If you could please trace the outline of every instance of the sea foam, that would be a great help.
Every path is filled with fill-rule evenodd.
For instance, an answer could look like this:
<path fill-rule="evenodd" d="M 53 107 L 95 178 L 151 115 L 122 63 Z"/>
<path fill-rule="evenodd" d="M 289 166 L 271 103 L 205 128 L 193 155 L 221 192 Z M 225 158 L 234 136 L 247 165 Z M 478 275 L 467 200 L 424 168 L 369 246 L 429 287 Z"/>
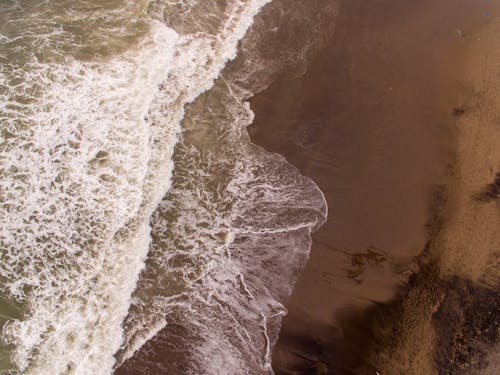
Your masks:
<path fill-rule="evenodd" d="M 123 52 L 97 59 L 67 57 L 53 61 L 35 53 L 24 63 L 3 65 L 0 77 L 2 140 L 0 151 L 3 178 L 0 183 L 2 209 L 0 238 L 2 245 L 2 262 L 0 266 L 3 293 L 24 305 L 23 318 L 9 321 L 3 328 L 3 343 L 14 345 L 12 361 L 20 372 L 36 374 L 110 374 L 114 365 L 114 355 L 123 343 L 122 323 L 131 303 L 130 297 L 146 259 L 150 242 L 150 216 L 169 188 L 173 164 L 171 157 L 178 138 L 185 105 L 210 88 L 227 61 L 235 57 L 237 45 L 265 0 L 230 3 L 223 25 L 215 35 L 185 34 L 168 27 L 163 20 L 148 20 L 149 29 L 138 44 Z M 67 35 L 62 29 L 56 28 L 45 39 L 50 47 L 51 39 Z M 5 49 L 16 40 L 10 36 L 2 39 Z M 149 327 L 149 336 L 160 327 Z"/>
<path fill-rule="evenodd" d="M 146 371 L 153 373 L 212 374 L 271 374 L 271 350 L 277 338 L 281 317 L 287 313 L 283 302 L 291 293 L 295 279 L 307 260 L 311 244 L 311 233 L 323 223 L 327 214 L 326 202 L 319 188 L 279 155 L 271 154 L 250 143 L 246 128 L 252 123 L 254 116 L 247 101 L 252 92 L 241 86 L 242 76 L 236 81 L 222 75 L 213 87 L 190 105 L 183 119 L 184 132 L 175 152 L 175 168 L 172 187 L 160 203 L 151 220 L 153 237 L 146 265 L 133 296 L 133 302 L 125 323 L 125 344 L 118 354 L 120 369 L 127 373 Z"/>

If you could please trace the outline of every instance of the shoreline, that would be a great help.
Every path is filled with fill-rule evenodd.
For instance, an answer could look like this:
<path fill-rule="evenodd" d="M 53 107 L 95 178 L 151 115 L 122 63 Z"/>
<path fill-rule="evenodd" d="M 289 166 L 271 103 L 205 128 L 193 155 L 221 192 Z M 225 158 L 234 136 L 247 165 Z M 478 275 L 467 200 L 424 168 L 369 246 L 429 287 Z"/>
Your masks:
<path fill-rule="evenodd" d="M 148 263 L 153 265 L 153 271 L 168 283 L 161 285 L 146 279 L 144 285 L 159 289 L 159 298 L 152 304 L 161 307 L 162 297 L 171 292 L 179 295 L 165 298 L 169 306 L 160 313 L 167 325 L 148 340 L 116 369 L 116 374 L 130 374 L 140 372 L 233 374 L 270 374 L 270 349 L 277 339 L 282 313 L 282 302 L 291 293 L 293 282 L 305 263 L 310 247 L 310 231 L 326 218 L 326 207 L 322 194 L 311 180 L 304 177 L 280 155 L 273 154 L 250 142 L 246 128 L 253 118 L 247 100 L 252 93 L 261 91 L 274 80 L 293 71 L 301 72 L 311 53 L 322 44 L 322 35 L 333 26 L 323 24 L 335 15 L 336 7 L 328 0 L 315 0 L 315 7 L 296 0 L 297 7 L 290 8 L 288 0 L 270 2 L 256 17 L 251 28 L 240 42 L 236 58 L 225 66 L 213 88 L 185 107 L 182 141 L 178 143 L 174 155 L 175 164 L 172 188 L 158 209 L 153 234 L 153 245 L 148 257 Z M 185 290 L 179 293 L 178 280 L 191 279 Z M 307 29 L 311 20 L 317 21 L 315 30 Z M 171 235 L 176 242 L 162 245 Z M 276 51 L 275 47 L 283 44 L 289 48 Z M 200 209 L 193 211 L 193 202 L 198 203 Z M 302 39 L 290 38 L 301 32 Z M 276 32 L 281 26 L 285 34 Z M 293 59 L 299 53 L 301 58 Z"/>
<path fill-rule="evenodd" d="M 498 292 L 477 283 L 486 262 L 492 258 L 477 256 L 476 268 L 460 262 L 471 248 L 465 246 L 461 257 L 455 257 L 457 232 L 467 224 L 472 180 L 476 193 L 477 218 L 487 207 L 487 229 L 478 230 L 478 223 L 468 224 L 478 239 L 486 230 L 493 242 L 484 242 L 481 255 L 498 244 L 498 208 L 495 204 L 495 164 L 500 167 L 500 156 L 495 152 L 486 171 L 490 181 L 486 182 L 484 170 L 476 172 L 478 158 L 462 168 L 461 155 L 477 154 L 478 146 L 489 139 L 491 149 L 499 125 L 494 124 L 478 139 L 477 134 L 460 132 L 467 121 L 474 121 L 474 106 L 481 107 L 479 98 L 469 93 L 477 89 L 482 61 L 474 55 L 482 56 L 494 46 L 493 41 L 477 43 L 473 38 L 484 38 L 480 31 L 483 24 L 498 22 L 498 8 L 491 3 L 479 5 L 461 0 L 451 11 L 449 1 L 411 5 L 386 0 L 373 7 L 358 1 L 342 4 L 332 42 L 311 64 L 303 76 L 289 82 L 276 82 L 251 101 L 256 118 L 249 130 L 253 142 L 283 155 L 304 174 L 316 181 L 329 201 L 330 220 L 315 234 L 311 257 L 287 305 L 290 314 L 284 318 L 281 334 L 273 353 L 273 366 L 277 374 L 313 371 L 317 363 L 323 363 L 334 373 L 372 373 L 376 369 L 383 374 L 436 372 L 434 362 L 443 367 L 460 352 L 454 336 L 469 329 L 475 312 L 499 314 L 498 306 L 492 303 L 474 307 Z M 408 327 L 419 327 L 423 332 L 417 341 L 408 338 Z M 358 130 L 344 128 L 357 122 L 366 124 Z M 465 29 L 466 37 L 458 35 L 455 24 Z M 405 128 L 386 126 L 385 122 L 405 124 Z M 437 341 L 442 346 L 438 354 L 431 350 Z M 415 344 L 422 344 L 422 351 L 412 354 Z M 490 327 L 497 322 L 484 320 L 483 325 Z M 498 269 L 493 266 L 490 274 L 498 277 Z M 475 138 L 475 147 L 463 141 Z M 499 109 L 488 108 L 490 115 Z M 479 341 L 472 335 L 467 341 Z M 348 149 L 357 146 L 356 154 Z M 386 215 L 372 213 L 385 210 Z M 414 176 L 404 175 L 409 169 Z"/>

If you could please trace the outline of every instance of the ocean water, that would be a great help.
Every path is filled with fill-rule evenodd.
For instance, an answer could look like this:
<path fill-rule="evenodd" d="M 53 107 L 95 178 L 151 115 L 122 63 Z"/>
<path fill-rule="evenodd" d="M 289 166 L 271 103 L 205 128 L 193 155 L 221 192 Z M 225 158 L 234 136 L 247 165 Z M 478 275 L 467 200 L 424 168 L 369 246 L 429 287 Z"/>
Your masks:
<path fill-rule="evenodd" d="M 320 190 L 281 157 L 250 144 L 246 129 L 253 119 L 247 99 L 260 88 L 251 83 L 257 68 L 234 69 L 224 76 L 221 70 L 237 56 L 238 44 L 267 0 L 186 0 L 128 1 L 124 0 L 50 1 L 5 0 L 0 3 L 0 321 L 2 329 L 1 372 L 11 374 L 111 374 L 118 368 L 141 373 L 126 361 L 142 352 L 153 339 L 163 336 L 166 360 L 155 365 L 160 373 L 251 374 L 270 372 L 270 353 L 285 310 L 281 302 L 290 294 L 298 271 L 305 264 L 311 244 L 310 234 L 326 220 L 327 206 Z"/>

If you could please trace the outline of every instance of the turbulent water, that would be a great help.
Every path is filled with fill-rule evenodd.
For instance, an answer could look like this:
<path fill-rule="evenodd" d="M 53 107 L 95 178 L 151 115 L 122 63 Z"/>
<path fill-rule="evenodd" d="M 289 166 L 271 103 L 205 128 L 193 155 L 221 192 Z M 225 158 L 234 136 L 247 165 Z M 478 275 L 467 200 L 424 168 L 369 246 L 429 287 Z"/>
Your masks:
<path fill-rule="evenodd" d="M 238 44 L 267 0 L 164 0 L 148 1 L 104 0 L 68 1 L 3 0 L 0 4 L 0 225 L 0 278 L 2 338 L 1 368 L 4 373 L 49 374 L 110 374 L 160 332 L 165 332 L 167 359 L 161 373 L 245 374 L 270 371 L 270 351 L 285 310 L 281 303 L 290 292 L 296 273 L 304 265 L 310 246 L 310 233 L 325 221 L 327 207 L 319 188 L 279 156 L 268 153 L 249 142 L 246 129 L 254 117 L 246 101 L 257 87 L 249 83 L 258 70 L 246 65 L 225 77 L 220 75 L 227 62 L 236 57 Z"/>

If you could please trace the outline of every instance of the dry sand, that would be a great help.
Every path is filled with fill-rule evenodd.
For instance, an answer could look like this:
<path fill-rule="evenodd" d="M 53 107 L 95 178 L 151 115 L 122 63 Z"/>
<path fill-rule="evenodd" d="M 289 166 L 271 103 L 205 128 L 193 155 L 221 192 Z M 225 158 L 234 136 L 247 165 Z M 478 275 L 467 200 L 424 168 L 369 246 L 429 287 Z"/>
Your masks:
<path fill-rule="evenodd" d="M 500 219 L 495 175 L 500 165 L 500 128 L 498 91 L 500 87 L 500 6 L 493 1 L 439 0 L 414 2 L 397 0 L 342 0 L 335 32 L 329 45 L 312 63 L 306 73 L 297 79 L 275 83 L 251 102 L 257 117 L 250 130 L 253 141 L 281 154 L 316 182 L 325 194 L 330 208 L 329 220 L 315 236 L 310 260 L 287 306 L 289 314 L 284 320 L 280 339 L 273 353 L 273 365 L 277 374 L 320 373 L 318 362 L 325 362 L 328 373 L 407 374 L 449 373 L 472 373 L 492 355 L 488 351 L 498 337 L 498 281 L 500 276 L 498 261 Z M 465 352 L 468 347 L 481 348 Z"/>

